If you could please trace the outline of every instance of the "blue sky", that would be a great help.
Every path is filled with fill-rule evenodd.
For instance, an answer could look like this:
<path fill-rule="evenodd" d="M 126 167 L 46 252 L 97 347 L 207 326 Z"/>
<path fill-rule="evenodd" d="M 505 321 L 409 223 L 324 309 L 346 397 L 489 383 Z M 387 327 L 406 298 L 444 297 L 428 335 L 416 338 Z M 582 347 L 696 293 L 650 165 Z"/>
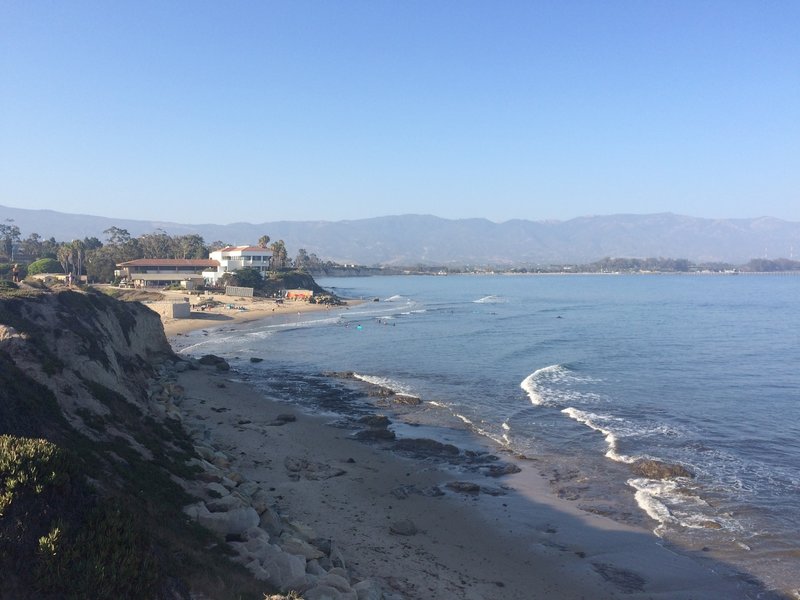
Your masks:
<path fill-rule="evenodd" d="M 447 218 L 564 219 L 593 214 L 670 212 L 716 218 L 770 216 L 800 221 L 800 2 L 678 1 L 323 1 L 59 2 L 0 0 L 0 205 L 185 223 L 293 220 L 336 220 L 409 213 L 433 214 Z"/>

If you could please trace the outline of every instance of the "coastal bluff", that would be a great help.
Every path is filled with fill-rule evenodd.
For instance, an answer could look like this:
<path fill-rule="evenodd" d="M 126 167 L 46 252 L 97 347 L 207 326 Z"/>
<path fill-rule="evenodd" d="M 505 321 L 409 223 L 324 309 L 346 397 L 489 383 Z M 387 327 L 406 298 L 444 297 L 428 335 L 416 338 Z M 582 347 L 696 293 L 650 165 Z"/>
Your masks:
<path fill-rule="evenodd" d="M 182 359 L 172 352 L 158 315 L 139 302 L 121 302 L 94 290 L 36 289 L 25 287 L 0 291 L 0 599 L 53 598 L 263 598 L 294 591 L 306 598 L 388 598 L 370 581 L 352 581 L 335 542 L 318 539 L 311 529 L 300 522 L 284 522 L 265 489 L 230 469 L 230 457 L 210 444 L 195 440 L 183 425 L 180 405 L 185 392 L 177 382 L 179 374 L 190 370 L 217 372 L 217 365 Z"/>

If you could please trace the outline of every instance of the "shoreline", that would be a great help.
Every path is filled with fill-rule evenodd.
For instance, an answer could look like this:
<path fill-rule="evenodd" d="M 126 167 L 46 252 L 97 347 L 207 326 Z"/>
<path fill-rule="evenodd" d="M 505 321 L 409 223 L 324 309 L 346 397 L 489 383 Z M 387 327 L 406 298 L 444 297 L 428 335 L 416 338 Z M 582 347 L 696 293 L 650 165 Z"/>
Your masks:
<path fill-rule="evenodd" d="M 161 315 L 161 319 L 166 336 L 172 342 L 173 338 L 198 330 L 222 327 L 228 325 L 241 325 L 275 316 L 313 312 L 322 312 L 346 308 L 356 305 L 364 301 L 358 300 L 346 300 L 344 306 L 335 306 L 319 304 L 312 304 L 305 301 L 295 300 L 287 300 L 280 304 L 273 299 L 256 297 L 252 298 L 237 298 L 231 298 L 229 302 L 221 301 L 223 305 L 201 311 L 192 310 L 190 318 L 172 318 Z M 182 300 L 186 298 L 186 292 L 161 292 L 167 300 Z M 226 308 L 229 303 L 245 309 L 243 310 Z"/>
<path fill-rule="evenodd" d="M 271 486 L 282 515 L 311 525 L 318 533 L 340 545 L 355 578 L 379 579 L 383 587 L 406 598 L 502 599 L 603 597 L 650 598 L 747 598 L 759 591 L 731 568 L 708 557 L 673 552 L 660 544 L 652 532 L 580 510 L 552 494 L 545 479 L 533 471 L 536 461 L 517 461 L 523 472 L 491 480 L 477 473 L 457 474 L 444 466 L 415 460 L 354 439 L 352 431 L 331 426 L 329 418 L 307 414 L 293 406 L 269 398 L 249 384 L 224 373 L 193 371 L 178 376 L 187 393 L 181 408 L 187 424 L 202 427 L 215 446 L 231 454 L 235 468 L 251 480 Z M 225 321 L 185 319 L 184 327 L 164 326 L 173 348 L 181 335 L 191 330 L 245 323 L 273 315 L 272 310 L 233 316 Z M 285 465 L 297 458 L 344 471 L 341 476 L 322 479 L 295 476 Z M 456 479 L 508 488 L 499 496 L 447 488 Z M 277 429 L 267 426 L 277 413 L 293 412 L 297 420 Z M 411 522 L 411 536 L 392 532 L 394 525 Z M 442 496 L 429 496 L 416 491 L 434 489 L 446 490 Z M 313 311 L 327 308 L 309 304 Z"/>

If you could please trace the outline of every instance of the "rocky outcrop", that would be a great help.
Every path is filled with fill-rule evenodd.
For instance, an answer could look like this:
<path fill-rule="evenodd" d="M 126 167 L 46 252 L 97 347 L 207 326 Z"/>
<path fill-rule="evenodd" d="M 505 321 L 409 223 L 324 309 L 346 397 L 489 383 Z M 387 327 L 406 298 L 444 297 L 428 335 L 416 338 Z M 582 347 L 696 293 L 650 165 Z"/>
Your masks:
<path fill-rule="evenodd" d="M 219 371 L 226 371 L 230 370 L 230 366 L 228 362 L 223 358 L 212 354 L 207 354 L 198 359 L 198 363 L 202 365 L 211 366 L 215 367 Z"/>
<path fill-rule="evenodd" d="M 650 479 L 670 479 L 682 477 L 693 478 L 694 474 L 682 465 L 674 463 L 670 463 L 649 459 L 641 459 L 631 465 L 632 472 L 638 476 Z"/>
<path fill-rule="evenodd" d="M 366 381 L 350 370 L 341 372 L 328 372 L 324 373 L 325 376 L 357 382 L 366 392 L 368 396 L 377 399 L 376 404 L 387 406 L 391 405 L 416 406 L 422 404 L 422 400 L 418 397 L 396 391 L 386 386 Z"/>
<path fill-rule="evenodd" d="M 364 415 L 356 421 L 360 425 L 364 425 L 368 428 L 356 432 L 354 435 L 355 438 L 362 441 L 385 442 L 394 441 L 396 438 L 396 434 L 388 428 L 391 423 L 387 416 L 379 415 Z"/>

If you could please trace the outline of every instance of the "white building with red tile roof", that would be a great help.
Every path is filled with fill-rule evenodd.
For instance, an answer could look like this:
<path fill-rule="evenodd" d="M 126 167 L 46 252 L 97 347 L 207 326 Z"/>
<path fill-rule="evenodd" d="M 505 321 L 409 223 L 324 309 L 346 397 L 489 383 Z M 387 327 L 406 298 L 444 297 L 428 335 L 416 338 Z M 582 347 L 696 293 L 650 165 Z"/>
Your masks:
<path fill-rule="evenodd" d="M 205 270 L 202 274 L 208 284 L 215 285 L 224 274 L 230 272 L 232 273 L 243 268 L 253 268 L 259 271 L 264 278 L 270 270 L 272 258 L 272 253 L 270 249 L 257 246 L 229 246 L 210 253 L 209 258 L 216 263 L 216 267 Z"/>

